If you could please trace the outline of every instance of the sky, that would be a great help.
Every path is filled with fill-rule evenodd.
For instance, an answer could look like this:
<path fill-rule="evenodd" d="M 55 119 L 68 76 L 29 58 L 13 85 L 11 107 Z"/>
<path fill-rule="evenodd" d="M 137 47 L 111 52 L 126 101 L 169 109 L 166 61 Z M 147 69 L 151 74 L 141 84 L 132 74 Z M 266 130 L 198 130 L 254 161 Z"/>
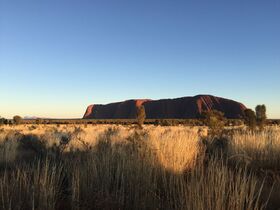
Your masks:
<path fill-rule="evenodd" d="M 0 116 L 10 118 L 15 115 L 60 118 L 78 118 L 82 117 L 88 105 L 113 102 L 129 99 L 142 98 L 158 99 L 207 94 L 228 98 L 244 103 L 248 107 L 253 109 L 258 104 L 266 104 L 268 118 L 280 118 L 280 0 L 273 0 L 163 0 L 16 0 L 0 0 Z"/>

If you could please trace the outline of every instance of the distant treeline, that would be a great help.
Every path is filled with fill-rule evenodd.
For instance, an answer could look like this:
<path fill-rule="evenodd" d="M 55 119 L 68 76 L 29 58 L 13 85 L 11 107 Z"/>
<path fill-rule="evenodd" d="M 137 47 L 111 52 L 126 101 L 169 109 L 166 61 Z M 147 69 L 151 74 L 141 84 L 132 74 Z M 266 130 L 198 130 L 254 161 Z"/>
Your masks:
<path fill-rule="evenodd" d="M 115 124 L 126 125 L 137 124 L 137 120 L 135 119 L 22 119 L 20 123 L 21 124 Z M 177 125 L 201 126 L 205 125 L 205 124 L 204 120 L 200 119 L 146 119 L 144 123 L 145 124 L 150 124 L 166 126 Z M 244 120 L 240 119 L 227 119 L 226 121 L 226 125 L 229 126 L 239 126 L 244 124 Z M 267 125 L 280 125 L 280 119 L 268 119 L 267 121 Z"/>

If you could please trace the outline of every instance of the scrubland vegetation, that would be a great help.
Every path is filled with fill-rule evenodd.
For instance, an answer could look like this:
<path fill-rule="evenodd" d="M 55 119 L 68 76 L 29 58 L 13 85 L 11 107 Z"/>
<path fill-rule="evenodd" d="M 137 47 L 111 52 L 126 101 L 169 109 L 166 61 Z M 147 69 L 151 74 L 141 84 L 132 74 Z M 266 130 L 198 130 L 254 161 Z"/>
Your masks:
<path fill-rule="evenodd" d="M 164 126 L 144 125 L 141 130 L 137 125 L 45 125 L 28 124 L 30 125 L 5 125 L 0 127 L 0 209 L 10 210 L 19 209 L 152 209 L 241 209 L 278 209 L 280 205 L 279 201 L 280 185 L 279 173 L 280 167 L 280 129 L 276 126 L 268 126 L 263 129 L 253 131 L 245 127 L 225 127 L 219 136 L 214 136 L 209 132 L 207 127 L 199 126 Z"/>

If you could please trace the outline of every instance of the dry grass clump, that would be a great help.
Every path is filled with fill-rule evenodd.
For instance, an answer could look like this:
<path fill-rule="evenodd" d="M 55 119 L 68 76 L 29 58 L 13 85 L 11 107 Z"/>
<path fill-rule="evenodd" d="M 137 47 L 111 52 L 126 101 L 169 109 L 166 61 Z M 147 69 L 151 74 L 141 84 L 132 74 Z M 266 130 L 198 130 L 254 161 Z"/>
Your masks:
<path fill-rule="evenodd" d="M 140 138 L 137 134 L 133 140 L 137 141 L 126 144 L 116 144 L 112 145 L 109 141 L 101 141 L 97 146 L 95 152 L 90 154 L 90 159 L 83 164 L 75 166 L 73 181 L 73 202 L 82 209 L 88 209 L 91 207 L 98 209 L 205 209 L 262 209 L 258 202 L 260 189 L 257 189 L 257 180 L 252 175 L 246 176 L 247 172 L 242 170 L 236 171 L 231 171 L 227 166 L 212 159 L 206 168 L 202 165 L 198 165 L 192 170 L 187 173 L 175 173 L 167 169 L 160 164 L 152 151 Z"/>
<path fill-rule="evenodd" d="M 134 134 L 135 130 L 134 126 L 119 126 L 105 125 L 93 126 L 85 128 L 74 126 L 56 128 L 55 126 L 46 125 L 45 130 L 43 128 L 43 124 L 38 126 L 37 130 L 31 130 L 20 125 L 17 131 L 7 130 L 6 136 L 0 137 L 0 141 L 6 138 L 13 139 L 13 146 L 14 150 L 13 153 L 16 153 L 19 140 L 15 140 L 19 138 L 14 136 L 16 133 L 22 135 L 32 135 L 28 137 L 38 136 L 40 142 L 48 148 L 59 147 L 65 146 L 62 151 L 83 151 L 93 147 L 101 140 L 105 138 L 108 134 L 112 143 L 125 142 Z M 167 168 L 174 171 L 181 172 L 185 169 L 192 167 L 196 160 L 199 150 L 197 129 L 187 128 L 189 127 L 178 126 L 166 127 L 144 126 L 142 133 L 145 133 L 145 140 L 154 151 L 159 161 Z"/>
<path fill-rule="evenodd" d="M 201 149 L 199 143 L 199 137 L 197 133 L 196 129 L 192 129 L 184 127 L 174 126 L 170 127 L 162 127 L 150 128 L 147 133 L 148 133 L 148 144 L 156 151 L 156 155 L 158 160 L 162 166 L 169 170 L 180 173 L 186 170 L 191 168 L 196 164 L 197 156 L 201 153 Z"/>
<path fill-rule="evenodd" d="M 38 161 L 34 162 L 29 165 L 26 164 L 18 165 L 13 169 L 6 169 L 1 172 L 0 185 L 0 209 L 10 210 L 19 209 L 23 210 L 34 209 L 57 209 L 59 203 L 63 201 L 65 196 L 63 195 L 64 189 L 63 189 L 65 175 L 64 166 L 58 162 L 52 163 L 47 159 Z"/>
<path fill-rule="evenodd" d="M 229 156 L 236 161 L 240 161 L 249 164 L 253 167 L 256 167 L 265 169 L 280 170 L 280 127 L 268 127 L 263 130 L 259 131 L 255 131 L 253 132 L 249 130 L 238 130 L 234 132 L 230 139 L 230 147 Z"/>
<path fill-rule="evenodd" d="M 226 159 L 221 159 L 218 154 L 214 154 L 205 161 L 205 153 L 208 149 L 206 144 L 201 144 L 201 136 L 205 136 L 205 128 L 178 126 L 145 126 L 140 130 L 132 126 L 107 125 L 89 126 L 66 125 L 68 126 L 37 125 L 33 127 L 20 125 L 12 127 L 6 127 L 0 133 L 0 156 L 1 160 L 0 181 L 0 209 L 146 209 L 172 209 L 221 210 L 266 209 L 267 195 L 263 198 L 263 179 L 255 175 L 251 168 L 238 163 L 233 168 Z M 251 134 L 246 131 L 234 131 L 227 149 L 227 154 L 231 160 L 240 161 L 235 157 L 241 154 L 252 157 L 257 162 L 263 165 L 262 159 L 257 159 L 257 155 L 253 151 L 262 152 L 269 157 L 269 153 L 265 153 L 266 144 L 260 143 L 258 147 L 247 145 L 246 141 L 257 141 L 258 138 L 269 139 L 277 145 L 278 131 L 267 130 L 262 133 Z"/>

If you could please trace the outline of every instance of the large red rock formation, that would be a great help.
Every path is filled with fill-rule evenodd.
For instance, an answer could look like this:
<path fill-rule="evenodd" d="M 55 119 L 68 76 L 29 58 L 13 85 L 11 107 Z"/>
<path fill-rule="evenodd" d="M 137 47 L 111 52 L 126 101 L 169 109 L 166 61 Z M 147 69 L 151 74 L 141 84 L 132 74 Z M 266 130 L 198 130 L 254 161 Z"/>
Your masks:
<path fill-rule="evenodd" d="M 203 111 L 212 110 L 217 110 L 223 112 L 227 118 L 241 118 L 243 113 L 246 108 L 243 104 L 235 101 L 223 98 L 213 96 L 209 95 L 199 95 L 192 97 L 185 97 L 173 99 L 149 100 L 148 99 L 140 100 L 129 100 L 121 102 L 112 103 L 104 105 L 90 105 L 87 109 L 83 119 L 131 119 L 136 117 L 136 107 L 144 104 L 147 119 L 171 119 L 198 118 Z"/>

